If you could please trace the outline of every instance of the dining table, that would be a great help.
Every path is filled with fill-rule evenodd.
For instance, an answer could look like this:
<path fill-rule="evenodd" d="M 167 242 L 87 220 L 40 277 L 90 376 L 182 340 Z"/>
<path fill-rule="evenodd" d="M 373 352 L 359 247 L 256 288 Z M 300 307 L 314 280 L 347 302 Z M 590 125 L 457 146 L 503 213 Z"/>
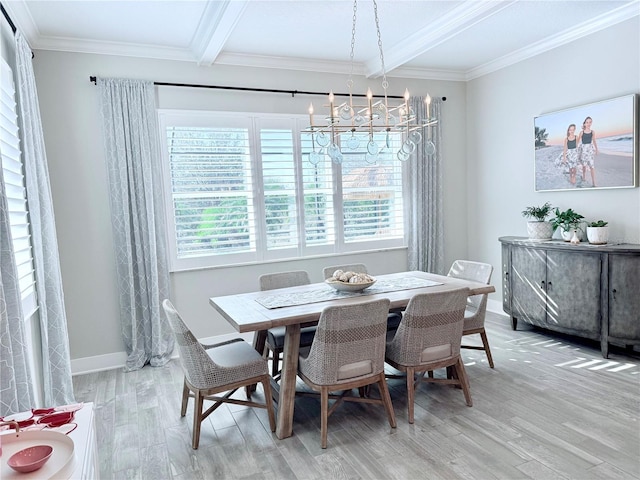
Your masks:
<path fill-rule="evenodd" d="M 277 420 L 276 435 L 280 440 L 289 437 L 293 434 L 293 423 L 301 325 L 317 323 L 323 310 L 328 306 L 345 305 L 371 300 L 386 298 L 390 300 L 390 310 L 403 310 L 414 295 L 428 292 L 448 290 L 463 287 L 467 288 L 470 296 L 496 292 L 492 285 L 468 280 L 419 271 L 408 271 L 375 276 L 376 282 L 370 287 L 360 292 L 346 292 L 338 291 L 325 282 L 266 291 L 260 291 L 213 297 L 209 299 L 211 306 L 240 333 L 262 331 L 274 327 L 285 326 L 285 337 L 280 384 L 272 382 L 274 395 L 277 405 Z M 261 354 L 262 349 L 257 347 Z"/>

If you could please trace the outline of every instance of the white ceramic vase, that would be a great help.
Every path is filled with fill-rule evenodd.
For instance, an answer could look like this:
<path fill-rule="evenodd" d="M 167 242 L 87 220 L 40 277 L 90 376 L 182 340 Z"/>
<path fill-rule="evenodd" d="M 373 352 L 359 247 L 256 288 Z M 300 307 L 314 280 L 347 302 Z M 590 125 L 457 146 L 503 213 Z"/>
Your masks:
<path fill-rule="evenodd" d="M 587 237 L 590 244 L 600 245 L 608 243 L 609 235 L 608 225 L 603 227 L 587 227 Z"/>

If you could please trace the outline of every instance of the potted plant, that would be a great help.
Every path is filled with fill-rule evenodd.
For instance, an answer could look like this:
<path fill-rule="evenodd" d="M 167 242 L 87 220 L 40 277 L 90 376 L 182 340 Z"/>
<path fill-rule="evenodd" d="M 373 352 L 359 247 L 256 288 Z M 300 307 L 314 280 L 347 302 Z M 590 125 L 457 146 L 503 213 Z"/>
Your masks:
<path fill-rule="evenodd" d="M 554 231 L 559 229 L 563 240 L 570 241 L 573 236 L 580 238 L 584 232 L 580 225 L 583 223 L 584 216 L 574 211 L 570 208 L 562 212 L 556 207 L 555 216 L 551 221 Z"/>
<path fill-rule="evenodd" d="M 523 217 L 532 219 L 527 222 L 527 230 L 530 240 L 541 241 L 551 240 L 554 230 L 551 223 L 545 219 L 552 213 L 552 206 L 548 201 L 543 205 L 538 207 L 536 206 L 531 206 L 522 211 Z"/>
<path fill-rule="evenodd" d="M 589 223 L 587 227 L 587 238 L 590 244 L 598 245 L 602 245 L 608 243 L 609 233 L 608 222 L 601 220 L 597 220 L 599 221 Z"/>

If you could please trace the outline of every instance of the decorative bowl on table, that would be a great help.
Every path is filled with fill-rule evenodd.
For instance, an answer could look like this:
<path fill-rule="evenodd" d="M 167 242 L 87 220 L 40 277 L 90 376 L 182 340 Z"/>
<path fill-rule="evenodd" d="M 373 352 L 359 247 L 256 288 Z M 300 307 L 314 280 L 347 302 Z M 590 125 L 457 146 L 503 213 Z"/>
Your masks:
<path fill-rule="evenodd" d="M 333 276 L 325 280 L 326 283 L 338 291 L 353 292 L 360 292 L 373 285 L 377 280 L 366 273 L 346 272 L 337 269 Z"/>
<path fill-rule="evenodd" d="M 53 448 L 49 445 L 36 445 L 20 450 L 11 456 L 8 461 L 8 465 L 14 470 L 21 473 L 28 473 L 40 469 L 49 459 L 53 452 Z"/>

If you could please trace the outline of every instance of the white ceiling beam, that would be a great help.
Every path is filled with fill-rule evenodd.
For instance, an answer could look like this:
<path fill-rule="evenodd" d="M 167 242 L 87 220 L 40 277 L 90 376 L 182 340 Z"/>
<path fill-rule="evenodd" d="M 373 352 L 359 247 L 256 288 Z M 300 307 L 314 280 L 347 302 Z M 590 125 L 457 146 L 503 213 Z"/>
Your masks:
<path fill-rule="evenodd" d="M 209 0 L 205 8 L 191 43 L 191 49 L 195 56 L 198 65 L 212 65 L 223 49 L 226 42 L 242 16 L 250 0 L 235 0 L 213 1 Z"/>
<path fill-rule="evenodd" d="M 480 1 L 474 0 L 467 0 L 438 19 L 425 27 L 415 32 L 390 48 L 384 48 L 385 71 L 389 72 L 405 64 L 474 25 L 508 7 L 518 0 L 502 1 L 484 0 Z M 379 54 L 365 62 L 365 75 L 370 78 L 382 75 L 382 67 Z"/>

